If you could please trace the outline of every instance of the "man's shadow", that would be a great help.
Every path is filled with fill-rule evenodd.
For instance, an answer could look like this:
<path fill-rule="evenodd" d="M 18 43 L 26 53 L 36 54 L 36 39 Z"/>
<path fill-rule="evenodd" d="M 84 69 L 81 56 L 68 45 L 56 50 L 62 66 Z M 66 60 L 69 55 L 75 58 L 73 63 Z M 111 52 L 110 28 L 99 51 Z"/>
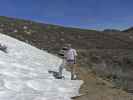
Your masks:
<path fill-rule="evenodd" d="M 61 76 L 59 73 L 59 72 L 49 70 L 48 72 L 53 75 L 55 79 L 64 79 L 64 76 Z"/>

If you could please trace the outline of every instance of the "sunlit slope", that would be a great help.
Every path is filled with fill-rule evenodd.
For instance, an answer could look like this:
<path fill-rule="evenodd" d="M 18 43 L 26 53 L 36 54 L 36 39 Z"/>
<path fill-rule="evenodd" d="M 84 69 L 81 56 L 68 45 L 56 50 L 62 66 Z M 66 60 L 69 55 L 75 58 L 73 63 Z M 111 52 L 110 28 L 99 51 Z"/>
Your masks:
<path fill-rule="evenodd" d="M 66 77 L 66 79 L 62 80 L 53 79 L 55 78 L 50 74 L 48 73 L 48 69 L 49 70 L 57 71 L 59 66 L 62 62 L 63 61 L 59 58 L 46 52 L 40 50 L 36 48 L 24 43 L 12 38 L 5 35 L 0 34 L 0 43 L 5 45 L 6 47 L 7 45 L 7 53 L 0 51 L 0 96 L 0 100 L 71 100 L 70 97 L 78 95 L 78 91 L 82 82 L 83 81 L 72 81 L 68 78 L 70 74 L 69 72 L 65 71 L 64 72 L 64 77 Z"/>

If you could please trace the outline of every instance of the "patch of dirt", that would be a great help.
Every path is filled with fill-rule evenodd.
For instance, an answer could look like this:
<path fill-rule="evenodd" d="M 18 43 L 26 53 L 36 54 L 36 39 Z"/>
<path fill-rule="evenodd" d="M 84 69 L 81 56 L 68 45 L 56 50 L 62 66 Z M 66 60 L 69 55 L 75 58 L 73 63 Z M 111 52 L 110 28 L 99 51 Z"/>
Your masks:
<path fill-rule="evenodd" d="M 75 97 L 71 98 L 74 100 L 133 100 L 133 95 L 129 94 L 124 91 L 120 89 L 115 88 L 111 83 L 105 80 L 103 80 L 95 75 L 91 70 L 86 69 L 82 67 L 79 67 L 79 65 L 77 65 L 76 70 L 78 75 L 78 79 L 85 81 L 83 82 L 85 83 L 81 86 L 80 90 L 80 94 L 82 95 Z"/>

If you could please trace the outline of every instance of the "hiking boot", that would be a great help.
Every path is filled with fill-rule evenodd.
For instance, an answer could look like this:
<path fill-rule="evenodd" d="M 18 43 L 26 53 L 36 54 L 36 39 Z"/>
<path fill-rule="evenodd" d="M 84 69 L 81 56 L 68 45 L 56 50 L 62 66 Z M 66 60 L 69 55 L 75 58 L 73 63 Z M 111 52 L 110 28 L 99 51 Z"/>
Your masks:
<path fill-rule="evenodd" d="M 77 76 L 76 75 L 72 75 L 71 80 L 77 80 Z"/>

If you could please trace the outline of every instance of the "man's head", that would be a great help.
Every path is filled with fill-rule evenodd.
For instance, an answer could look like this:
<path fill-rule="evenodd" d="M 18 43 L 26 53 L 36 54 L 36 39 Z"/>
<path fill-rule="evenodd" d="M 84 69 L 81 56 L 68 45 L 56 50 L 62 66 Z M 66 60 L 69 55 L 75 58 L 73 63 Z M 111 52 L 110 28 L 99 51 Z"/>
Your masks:
<path fill-rule="evenodd" d="M 68 44 L 66 45 L 68 49 L 72 48 L 72 45 L 70 44 Z"/>

